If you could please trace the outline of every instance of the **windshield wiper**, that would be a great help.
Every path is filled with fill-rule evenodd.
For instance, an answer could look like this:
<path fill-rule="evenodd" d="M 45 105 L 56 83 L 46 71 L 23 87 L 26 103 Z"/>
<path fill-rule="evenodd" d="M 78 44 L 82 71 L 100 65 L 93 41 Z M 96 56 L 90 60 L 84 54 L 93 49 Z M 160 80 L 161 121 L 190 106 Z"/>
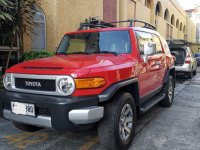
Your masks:
<path fill-rule="evenodd" d="M 89 53 L 83 52 L 73 52 L 71 53 L 66 53 L 69 54 L 84 54 L 89 55 Z"/>
<path fill-rule="evenodd" d="M 119 53 L 108 51 L 100 51 L 96 53 L 105 54 L 112 54 L 117 56 L 118 54 Z"/>

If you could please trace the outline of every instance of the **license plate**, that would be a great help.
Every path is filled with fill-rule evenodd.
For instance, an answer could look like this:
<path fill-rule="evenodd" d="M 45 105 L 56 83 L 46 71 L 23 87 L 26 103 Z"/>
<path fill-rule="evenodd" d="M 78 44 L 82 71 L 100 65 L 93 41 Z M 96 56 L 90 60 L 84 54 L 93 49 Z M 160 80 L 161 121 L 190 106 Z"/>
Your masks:
<path fill-rule="evenodd" d="M 34 104 L 23 103 L 17 102 L 11 102 L 11 109 L 12 113 L 21 115 L 34 116 L 35 116 L 35 108 Z"/>

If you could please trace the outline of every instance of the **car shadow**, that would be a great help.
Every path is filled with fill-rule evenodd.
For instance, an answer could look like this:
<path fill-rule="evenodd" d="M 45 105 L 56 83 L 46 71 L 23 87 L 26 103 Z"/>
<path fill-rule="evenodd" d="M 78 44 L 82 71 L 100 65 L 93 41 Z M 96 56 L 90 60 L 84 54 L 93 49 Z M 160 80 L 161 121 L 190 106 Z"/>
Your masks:
<path fill-rule="evenodd" d="M 187 76 L 183 75 L 176 75 L 176 83 L 181 84 L 188 80 L 190 80 Z"/>

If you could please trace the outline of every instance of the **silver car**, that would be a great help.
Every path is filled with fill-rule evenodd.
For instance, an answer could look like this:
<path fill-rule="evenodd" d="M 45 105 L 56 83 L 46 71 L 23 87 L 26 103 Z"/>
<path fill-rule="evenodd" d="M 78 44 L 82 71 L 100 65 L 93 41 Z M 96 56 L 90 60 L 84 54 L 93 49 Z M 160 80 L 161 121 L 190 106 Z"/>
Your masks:
<path fill-rule="evenodd" d="M 171 54 L 175 56 L 176 57 L 175 64 L 175 69 L 177 74 L 182 74 L 187 75 L 190 79 L 194 76 L 192 75 L 196 75 L 197 65 L 197 63 L 196 58 L 195 58 L 193 53 L 187 45 L 185 41 L 179 40 L 179 42 L 178 43 L 176 39 L 175 42 L 174 40 L 172 45 L 172 43 L 168 43 L 170 48 Z"/>
<path fill-rule="evenodd" d="M 197 61 L 197 65 L 200 66 L 200 53 L 198 53 L 194 55 L 196 56 L 195 57 Z"/>

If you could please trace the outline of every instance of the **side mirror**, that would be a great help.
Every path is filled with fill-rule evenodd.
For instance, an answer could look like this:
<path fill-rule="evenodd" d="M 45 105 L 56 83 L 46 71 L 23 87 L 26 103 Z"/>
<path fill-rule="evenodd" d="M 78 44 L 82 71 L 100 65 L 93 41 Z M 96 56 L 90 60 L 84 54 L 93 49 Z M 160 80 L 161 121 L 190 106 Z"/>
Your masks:
<path fill-rule="evenodd" d="M 147 42 L 149 43 L 144 43 L 144 52 L 143 59 L 144 63 L 147 63 L 148 61 L 148 56 L 150 55 L 154 55 L 156 52 L 156 44 L 152 42 Z"/>
<path fill-rule="evenodd" d="M 156 52 L 156 44 L 152 42 L 147 42 L 149 43 L 144 43 L 144 55 L 148 55 L 146 56 L 150 55 L 154 55 Z"/>

